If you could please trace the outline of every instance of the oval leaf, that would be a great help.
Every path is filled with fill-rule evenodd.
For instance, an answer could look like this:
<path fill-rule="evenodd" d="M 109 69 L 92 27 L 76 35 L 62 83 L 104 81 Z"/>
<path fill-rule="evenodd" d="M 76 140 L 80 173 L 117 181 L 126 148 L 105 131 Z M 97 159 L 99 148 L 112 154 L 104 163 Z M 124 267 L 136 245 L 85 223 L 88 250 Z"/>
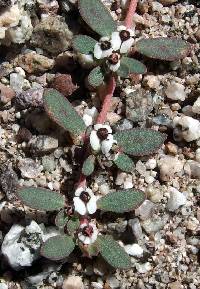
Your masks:
<path fill-rule="evenodd" d="M 17 195 L 22 202 L 26 205 L 30 207 L 38 210 L 47 211 L 52 211 L 59 210 L 65 206 L 65 200 L 64 196 L 60 194 L 46 189 L 40 188 L 28 187 L 30 188 L 22 188 L 22 189 L 18 191 Z"/>
<path fill-rule="evenodd" d="M 127 212 L 137 208 L 138 207 L 142 204 L 146 197 L 145 193 L 143 191 L 130 189 L 131 190 L 126 190 L 114 192 L 110 193 L 105 196 L 100 198 L 97 203 L 98 208 L 104 211 L 119 213 Z"/>
<path fill-rule="evenodd" d="M 101 67 L 98 66 L 94 68 L 90 73 L 88 77 L 88 81 L 91 86 L 96 87 L 100 86 L 103 83 L 104 79 L 104 75 L 103 75 Z"/>
<path fill-rule="evenodd" d="M 58 124 L 66 130 L 70 132 L 74 137 L 76 137 L 80 135 L 85 131 L 86 127 L 85 123 L 68 100 L 61 94 L 56 90 L 54 89 L 49 89 L 44 92 L 44 106 L 47 113 L 51 119 L 52 119 Z"/>
<path fill-rule="evenodd" d="M 75 233 L 79 227 L 80 226 L 80 222 L 78 217 L 75 216 L 73 217 L 69 220 L 67 224 L 67 228 L 68 232 L 70 235 Z"/>
<path fill-rule="evenodd" d="M 145 129 L 135 128 L 137 129 L 126 130 L 118 132 L 114 134 L 114 139 L 117 140 L 117 144 L 123 152 L 133 156 L 139 156 L 148 155 L 154 153 L 161 147 L 164 142 L 166 138 L 166 135 L 161 133 L 160 132 L 149 129 Z"/>
<path fill-rule="evenodd" d="M 73 239 L 69 236 L 63 236 L 60 235 L 49 238 L 42 246 L 41 251 L 41 255 L 49 259 L 54 260 L 61 260 L 69 256 L 70 254 L 73 250 L 75 246 Z"/>
<path fill-rule="evenodd" d="M 122 154 L 119 154 L 117 158 L 114 161 L 115 165 L 120 169 L 123 171 L 128 172 L 132 172 L 134 165 L 134 163 L 130 157 L 129 158 L 126 154 L 120 153 Z"/>
<path fill-rule="evenodd" d="M 82 173 L 86 176 L 88 176 L 92 174 L 94 170 L 95 164 L 95 157 L 91 155 L 84 161 L 82 169 Z"/>
<path fill-rule="evenodd" d="M 61 210 L 57 215 L 55 219 L 55 225 L 60 228 L 64 228 L 67 223 L 68 219 L 68 217 L 65 212 L 64 210 Z"/>
<path fill-rule="evenodd" d="M 160 38 L 147 39 L 143 39 L 139 40 L 136 44 L 135 49 L 142 54 L 148 57 L 162 60 L 171 61 L 177 60 L 186 57 L 189 52 L 191 48 L 189 44 L 189 43 L 186 42 L 180 39 L 159 37 Z"/>
<path fill-rule="evenodd" d="M 97 41 L 90 37 L 85 35 L 78 35 L 74 37 L 72 41 L 73 48 L 77 51 L 83 54 L 93 54 L 94 50 L 94 47 L 97 42 Z"/>
<path fill-rule="evenodd" d="M 138 74 L 142 74 L 146 73 L 147 70 L 145 65 L 139 61 L 135 59 L 123 56 L 120 62 L 120 67 L 117 71 L 117 74 L 122 77 L 127 77 L 132 73 Z"/>
<path fill-rule="evenodd" d="M 110 36 L 113 31 L 117 30 L 117 25 L 115 21 L 113 19 L 109 11 L 103 4 L 100 0 L 79 0 L 79 10 L 82 17 L 85 22 L 95 31 L 100 35 L 105 36 Z"/>
<path fill-rule="evenodd" d="M 97 243 L 99 251 L 102 256 L 109 264 L 115 268 L 123 269 L 127 269 L 131 267 L 131 260 L 129 256 L 119 244 L 110 236 L 99 236 L 97 239 Z"/>

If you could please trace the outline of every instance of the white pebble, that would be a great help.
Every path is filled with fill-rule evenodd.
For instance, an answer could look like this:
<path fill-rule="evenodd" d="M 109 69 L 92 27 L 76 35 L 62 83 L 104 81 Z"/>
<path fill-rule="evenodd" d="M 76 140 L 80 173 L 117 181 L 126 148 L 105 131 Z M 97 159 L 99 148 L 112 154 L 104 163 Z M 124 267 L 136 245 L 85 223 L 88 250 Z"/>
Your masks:
<path fill-rule="evenodd" d="M 168 98 L 174 100 L 179 100 L 184 101 L 186 97 L 185 88 L 182 84 L 175 82 L 171 82 L 173 83 L 169 84 L 165 92 Z"/>
<path fill-rule="evenodd" d="M 154 159 L 149 159 L 146 163 L 146 168 L 151 170 L 155 169 L 157 165 L 157 161 Z"/>
<path fill-rule="evenodd" d="M 131 245 L 126 245 L 124 248 L 127 253 L 128 254 L 134 257 L 138 257 L 139 258 L 143 256 L 143 248 L 137 244 L 133 244 Z"/>
<path fill-rule="evenodd" d="M 200 114 L 200 97 L 198 97 L 198 98 L 194 103 L 192 109 L 193 113 Z"/>
<path fill-rule="evenodd" d="M 185 195 L 176 189 L 172 187 L 170 189 L 170 196 L 168 200 L 167 206 L 168 210 L 173 212 L 174 211 L 176 210 L 181 206 L 186 204 L 186 200 L 187 200 Z"/>
<path fill-rule="evenodd" d="M 175 117 L 173 120 L 173 125 L 175 129 L 177 126 L 181 126 L 181 136 L 188 142 L 190 142 L 196 140 L 200 138 L 200 123 L 198 120 L 188 116 L 184 116 L 184 115 L 180 117 Z"/>

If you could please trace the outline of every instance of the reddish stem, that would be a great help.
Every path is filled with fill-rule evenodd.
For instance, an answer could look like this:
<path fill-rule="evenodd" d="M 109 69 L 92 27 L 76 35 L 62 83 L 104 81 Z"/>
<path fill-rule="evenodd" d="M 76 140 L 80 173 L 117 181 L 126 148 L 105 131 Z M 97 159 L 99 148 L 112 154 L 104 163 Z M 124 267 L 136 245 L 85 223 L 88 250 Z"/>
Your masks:
<path fill-rule="evenodd" d="M 133 16 L 136 10 L 137 5 L 138 1 L 139 0 L 130 0 L 130 3 L 126 17 L 124 23 L 125 21 L 125 25 L 128 29 L 131 28 L 133 20 Z"/>
<path fill-rule="evenodd" d="M 109 110 L 112 102 L 112 98 L 114 91 L 116 87 L 116 82 L 114 77 L 112 76 L 109 80 L 106 91 L 106 94 L 104 98 L 102 109 L 97 119 L 96 123 L 98 124 L 102 124 L 104 123 L 106 119 L 107 113 Z"/>

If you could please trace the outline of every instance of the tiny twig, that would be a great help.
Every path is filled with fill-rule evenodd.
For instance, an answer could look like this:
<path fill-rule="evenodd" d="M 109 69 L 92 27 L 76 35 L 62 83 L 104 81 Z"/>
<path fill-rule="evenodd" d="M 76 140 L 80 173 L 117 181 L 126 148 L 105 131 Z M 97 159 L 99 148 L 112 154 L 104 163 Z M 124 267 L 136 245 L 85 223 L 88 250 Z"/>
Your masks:
<path fill-rule="evenodd" d="M 102 109 L 97 119 L 96 123 L 98 124 L 102 124 L 104 123 L 106 119 L 107 113 L 109 110 L 111 105 L 112 99 L 113 94 L 116 87 L 116 82 L 114 77 L 112 76 L 109 80 L 106 91 L 106 94 L 104 98 Z"/>
<path fill-rule="evenodd" d="M 138 1 L 139 0 L 130 0 L 130 3 L 126 17 L 124 22 L 126 27 L 129 28 L 131 28 L 133 19 L 133 16 L 136 10 L 137 5 Z"/>

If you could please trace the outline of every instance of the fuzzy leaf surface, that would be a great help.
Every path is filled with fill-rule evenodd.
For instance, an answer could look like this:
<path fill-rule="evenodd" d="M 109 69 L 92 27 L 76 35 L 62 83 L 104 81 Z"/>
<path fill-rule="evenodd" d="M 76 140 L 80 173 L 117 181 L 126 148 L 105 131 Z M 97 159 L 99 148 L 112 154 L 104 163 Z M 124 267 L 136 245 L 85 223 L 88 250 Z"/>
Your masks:
<path fill-rule="evenodd" d="M 60 93 L 57 90 L 53 89 L 49 89 L 44 92 L 44 106 L 46 111 L 50 118 L 63 128 L 68 131 L 75 137 L 79 136 L 80 135 L 85 131 L 86 127 L 85 123 L 68 100 Z"/>
<path fill-rule="evenodd" d="M 166 135 L 161 133 L 160 132 L 149 129 L 145 129 L 135 128 L 137 129 L 126 130 L 118 132 L 114 134 L 114 139 L 118 140 L 117 141 L 117 144 L 121 149 L 124 153 L 134 156 L 139 156 L 148 155 L 154 153 L 161 147 L 164 142 L 166 138 Z"/>
<path fill-rule="evenodd" d="M 120 169 L 123 171 L 127 172 L 131 172 L 133 170 L 134 164 L 134 163 L 130 157 L 129 157 L 125 154 L 121 153 L 117 158 L 117 159 L 114 160 L 115 165 Z"/>
<path fill-rule="evenodd" d="M 65 227 L 65 224 L 66 226 L 68 220 L 68 216 L 66 214 L 64 210 L 61 210 L 57 215 L 55 219 L 55 224 L 56 226 L 61 228 Z"/>
<path fill-rule="evenodd" d="M 74 37 L 72 41 L 73 48 L 77 51 L 83 54 L 92 54 L 94 50 L 94 47 L 97 42 L 96 40 L 86 35 L 78 35 Z"/>
<path fill-rule="evenodd" d="M 25 187 L 18 191 L 17 195 L 22 202 L 26 205 L 32 208 L 43 211 L 52 211 L 59 210 L 64 207 L 65 204 L 65 200 L 64 196 L 56 192 L 55 192 L 42 188 L 29 187 L 27 188 Z"/>
<path fill-rule="evenodd" d="M 115 21 L 113 19 L 109 11 L 103 4 L 101 0 L 79 0 L 79 10 L 82 17 L 85 22 L 96 32 L 100 35 L 103 36 L 110 36 L 113 31 L 117 30 L 117 25 Z"/>
<path fill-rule="evenodd" d="M 129 256 L 121 246 L 110 236 L 99 236 L 97 239 L 97 243 L 99 251 L 102 256 L 109 264 L 115 268 L 123 269 L 127 269 L 131 267 L 131 260 Z"/>
<path fill-rule="evenodd" d="M 75 233 L 78 228 L 79 228 L 80 224 L 80 223 L 79 219 L 75 216 L 71 218 L 70 218 L 67 224 L 67 228 L 68 232 L 70 235 Z"/>
<path fill-rule="evenodd" d="M 54 260 L 61 260 L 69 256 L 72 251 L 74 250 L 75 244 L 72 238 L 72 237 L 65 235 L 60 235 L 49 238 L 42 246 L 41 251 L 41 255 L 49 259 Z"/>
<path fill-rule="evenodd" d="M 91 155 L 84 161 L 82 169 L 82 173 L 86 176 L 88 176 L 92 174 L 94 170 L 95 160 L 94 156 Z"/>
<path fill-rule="evenodd" d="M 110 193 L 105 196 L 100 198 L 97 202 L 97 204 L 98 208 L 104 211 L 119 213 L 127 212 L 135 209 L 138 207 L 142 204 L 146 197 L 145 193 L 143 191 L 130 189 L 131 190 L 126 190 L 114 192 Z"/>
<path fill-rule="evenodd" d="M 146 39 L 142 39 L 137 42 L 135 46 L 135 49 L 140 53 L 148 57 L 167 61 L 172 61 L 180 59 L 185 58 L 191 49 L 190 44 L 181 39 L 172 38 L 158 37 L 159 38 Z"/>
<path fill-rule="evenodd" d="M 146 73 L 147 70 L 145 65 L 139 61 L 135 59 L 123 56 L 120 62 L 120 66 L 118 70 L 117 69 L 117 74 L 122 77 L 124 77 L 124 78 L 129 76 L 129 74 L 133 73 L 138 74 L 142 74 Z"/>
<path fill-rule="evenodd" d="M 98 66 L 93 69 L 92 70 L 90 73 L 88 77 L 88 81 L 91 86 L 96 87 L 100 86 L 103 82 L 104 80 L 104 76 L 102 72 L 102 70 L 100 66 Z"/>

